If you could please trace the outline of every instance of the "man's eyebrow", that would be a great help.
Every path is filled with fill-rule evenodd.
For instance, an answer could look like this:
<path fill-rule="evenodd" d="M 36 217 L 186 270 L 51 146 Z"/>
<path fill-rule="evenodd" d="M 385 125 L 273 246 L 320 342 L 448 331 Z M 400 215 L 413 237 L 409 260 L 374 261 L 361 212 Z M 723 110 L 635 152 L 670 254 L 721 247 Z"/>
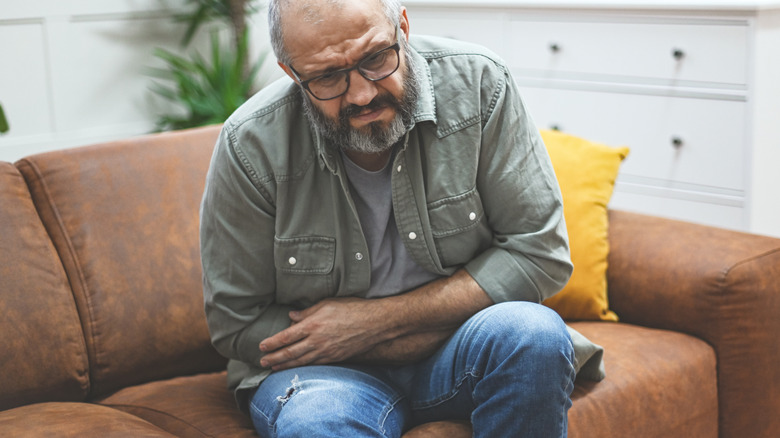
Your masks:
<path fill-rule="evenodd" d="M 372 46 L 371 48 L 364 50 L 357 62 L 351 65 L 339 67 L 329 67 L 307 74 L 311 79 L 324 75 L 353 67 L 365 59 L 369 56 L 374 54 L 384 49 L 393 45 L 393 43 L 388 44 L 385 42 L 380 45 Z"/>
<path fill-rule="evenodd" d="M 324 75 L 342 70 L 350 67 L 329 67 L 322 69 L 314 72 L 308 75 L 312 78 L 315 78 Z"/>

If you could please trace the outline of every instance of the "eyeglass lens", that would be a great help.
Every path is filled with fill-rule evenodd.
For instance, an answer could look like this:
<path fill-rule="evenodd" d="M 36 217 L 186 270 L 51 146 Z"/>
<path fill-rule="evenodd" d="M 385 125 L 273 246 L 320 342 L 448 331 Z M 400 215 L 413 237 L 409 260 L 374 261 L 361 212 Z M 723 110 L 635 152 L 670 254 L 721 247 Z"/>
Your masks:
<path fill-rule="evenodd" d="M 367 79 L 373 81 L 377 81 L 386 78 L 395 72 L 400 64 L 398 50 L 398 46 L 395 45 L 379 51 L 362 60 L 356 67 L 360 74 Z M 334 98 L 346 93 L 349 85 L 349 74 L 352 69 L 338 71 L 318 77 L 308 81 L 308 89 L 316 98 L 324 100 Z"/>

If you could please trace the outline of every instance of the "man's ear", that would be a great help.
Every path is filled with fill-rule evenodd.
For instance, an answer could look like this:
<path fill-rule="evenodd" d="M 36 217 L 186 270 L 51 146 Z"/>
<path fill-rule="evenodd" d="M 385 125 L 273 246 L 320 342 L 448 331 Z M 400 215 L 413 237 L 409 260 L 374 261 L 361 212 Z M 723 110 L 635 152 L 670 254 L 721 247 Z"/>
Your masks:
<path fill-rule="evenodd" d="M 410 34 L 410 27 L 406 7 L 402 6 L 401 9 L 401 15 L 400 19 L 399 26 L 401 30 L 404 34 L 407 41 L 408 41 Z"/>
<path fill-rule="evenodd" d="M 291 70 L 290 67 L 280 62 L 276 62 L 282 69 L 293 81 L 298 82 L 296 77 Z"/>

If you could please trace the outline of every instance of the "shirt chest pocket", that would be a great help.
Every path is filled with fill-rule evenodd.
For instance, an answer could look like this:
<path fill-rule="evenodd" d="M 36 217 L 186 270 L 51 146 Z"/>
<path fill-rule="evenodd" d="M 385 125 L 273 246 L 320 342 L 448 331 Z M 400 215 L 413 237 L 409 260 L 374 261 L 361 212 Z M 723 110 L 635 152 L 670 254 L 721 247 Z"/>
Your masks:
<path fill-rule="evenodd" d="M 336 246 L 336 240 L 330 237 L 316 236 L 301 236 L 303 237 L 286 238 L 274 237 L 274 261 L 276 270 L 277 290 L 277 302 L 297 306 L 307 306 L 332 295 L 333 284 L 332 275 L 334 269 Z"/>
<path fill-rule="evenodd" d="M 490 246 L 492 235 L 488 227 L 479 193 L 475 188 L 463 194 L 428 203 L 428 211 L 432 234 L 435 242 L 437 251 L 443 267 L 449 267 L 465 264 Z"/>

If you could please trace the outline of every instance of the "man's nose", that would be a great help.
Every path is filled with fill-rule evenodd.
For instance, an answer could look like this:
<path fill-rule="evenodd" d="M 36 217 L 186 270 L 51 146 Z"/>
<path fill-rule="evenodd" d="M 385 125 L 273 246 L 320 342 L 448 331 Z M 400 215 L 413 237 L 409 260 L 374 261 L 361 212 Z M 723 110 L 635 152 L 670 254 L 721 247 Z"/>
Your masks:
<path fill-rule="evenodd" d="M 366 106 L 377 96 L 378 92 L 377 87 L 375 83 L 365 78 L 355 69 L 350 72 L 350 83 L 349 88 L 345 96 L 347 102 L 359 106 Z"/>

